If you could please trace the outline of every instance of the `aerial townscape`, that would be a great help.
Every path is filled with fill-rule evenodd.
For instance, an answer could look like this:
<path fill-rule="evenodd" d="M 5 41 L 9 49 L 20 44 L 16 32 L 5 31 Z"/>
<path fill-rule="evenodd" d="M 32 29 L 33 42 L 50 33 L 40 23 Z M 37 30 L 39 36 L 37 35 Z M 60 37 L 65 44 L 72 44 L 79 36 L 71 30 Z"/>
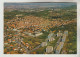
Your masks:
<path fill-rule="evenodd" d="M 61 3 L 63 2 L 59 3 L 58 2 L 56 3 L 49 3 L 45 2 L 47 3 L 4 3 L 4 54 L 77 54 L 77 4 L 74 2 Z"/>

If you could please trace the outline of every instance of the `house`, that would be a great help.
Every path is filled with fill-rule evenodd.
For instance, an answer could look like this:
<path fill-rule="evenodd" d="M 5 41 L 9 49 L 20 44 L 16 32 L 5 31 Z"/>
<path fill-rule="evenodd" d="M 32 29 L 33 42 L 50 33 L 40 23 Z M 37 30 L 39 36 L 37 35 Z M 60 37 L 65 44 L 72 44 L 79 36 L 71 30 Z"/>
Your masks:
<path fill-rule="evenodd" d="M 4 45 L 8 45 L 8 42 L 6 41 L 5 40 Z"/>
<path fill-rule="evenodd" d="M 10 47 L 13 47 L 13 45 L 10 45 Z"/>
<path fill-rule="evenodd" d="M 12 40 L 12 42 L 15 42 L 15 40 Z"/>
<path fill-rule="evenodd" d="M 43 46 L 41 47 L 47 46 L 47 42 L 42 42 L 41 46 Z"/>
<path fill-rule="evenodd" d="M 19 49 L 13 48 L 14 52 L 15 51 Z"/>
<path fill-rule="evenodd" d="M 29 48 L 29 44 L 27 43 L 26 42 L 26 47 Z"/>
<path fill-rule="evenodd" d="M 8 42 L 11 42 L 11 39 L 8 39 Z"/>
<path fill-rule="evenodd" d="M 10 54 L 10 52 L 7 52 L 7 54 Z"/>
<path fill-rule="evenodd" d="M 46 49 L 46 53 L 54 52 L 53 51 L 53 47 L 51 46 L 47 46 Z"/>

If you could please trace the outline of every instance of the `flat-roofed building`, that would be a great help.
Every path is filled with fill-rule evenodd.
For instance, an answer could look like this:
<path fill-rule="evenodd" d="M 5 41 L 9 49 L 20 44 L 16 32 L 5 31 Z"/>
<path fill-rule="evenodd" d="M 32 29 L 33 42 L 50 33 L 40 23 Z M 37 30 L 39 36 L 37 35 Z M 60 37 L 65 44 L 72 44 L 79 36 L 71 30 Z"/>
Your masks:
<path fill-rule="evenodd" d="M 39 33 L 35 34 L 35 36 L 39 36 L 43 34 L 44 33 Z"/>
<path fill-rule="evenodd" d="M 52 36 L 52 38 L 49 38 L 48 41 L 51 42 L 49 41 L 54 41 L 55 40 Z"/>
<path fill-rule="evenodd" d="M 65 34 L 68 36 L 68 30 L 65 30 L 64 33 Z"/>
<path fill-rule="evenodd" d="M 50 33 L 48 36 L 48 38 L 51 38 L 54 34 L 55 33 Z"/>
<path fill-rule="evenodd" d="M 66 38 L 66 34 L 63 34 L 62 41 L 63 42 L 65 42 Z"/>
<path fill-rule="evenodd" d="M 47 46 L 47 42 L 42 42 L 41 46 L 43 46 L 41 47 Z"/>
<path fill-rule="evenodd" d="M 46 53 L 54 52 L 53 51 L 53 47 L 51 46 L 47 46 L 46 49 Z"/>
<path fill-rule="evenodd" d="M 58 54 L 59 54 L 62 48 L 63 48 L 64 42 L 60 42 L 60 43 L 57 47 L 55 53 Z"/>
<path fill-rule="evenodd" d="M 57 37 L 63 36 L 62 35 L 62 34 L 63 33 L 59 32 L 57 33 Z"/>

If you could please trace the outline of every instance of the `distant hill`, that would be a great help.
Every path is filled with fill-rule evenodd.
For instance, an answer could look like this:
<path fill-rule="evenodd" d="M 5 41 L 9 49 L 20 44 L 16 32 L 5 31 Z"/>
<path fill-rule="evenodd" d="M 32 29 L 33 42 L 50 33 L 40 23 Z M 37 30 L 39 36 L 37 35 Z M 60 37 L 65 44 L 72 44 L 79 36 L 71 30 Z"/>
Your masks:
<path fill-rule="evenodd" d="M 77 9 L 77 5 L 72 5 L 68 7 L 63 7 L 63 9 L 70 9 L 68 10 L 73 9 Z"/>
<path fill-rule="evenodd" d="M 8 8 L 12 6 L 12 7 L 17 8 L 46 8 L 51 7 L 55 8 L 62 7 L 68 7 L 74 5 L 75 5 L 77 4 L 72 2 L 68 3 L 62 3 L 56 2 L 58 3 L 4 3 L 4 8 L 7 8 L 8 6 Z"/>

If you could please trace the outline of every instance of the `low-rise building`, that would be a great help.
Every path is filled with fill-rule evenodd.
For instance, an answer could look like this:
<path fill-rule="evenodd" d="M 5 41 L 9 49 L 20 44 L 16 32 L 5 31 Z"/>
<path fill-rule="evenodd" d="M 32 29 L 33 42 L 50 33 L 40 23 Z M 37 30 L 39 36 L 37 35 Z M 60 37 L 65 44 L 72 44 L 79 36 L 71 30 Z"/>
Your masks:
<path fill-rule="evenodd" d="M 8 45 L 8 42 L 6 41 L 5 40 L 4 45 Z"/>
<path fill-rule="evenodd" d="M 43 34 L 44 33 L 39 33 L 35 34 L 35 36 L 39 36 Z"/>

